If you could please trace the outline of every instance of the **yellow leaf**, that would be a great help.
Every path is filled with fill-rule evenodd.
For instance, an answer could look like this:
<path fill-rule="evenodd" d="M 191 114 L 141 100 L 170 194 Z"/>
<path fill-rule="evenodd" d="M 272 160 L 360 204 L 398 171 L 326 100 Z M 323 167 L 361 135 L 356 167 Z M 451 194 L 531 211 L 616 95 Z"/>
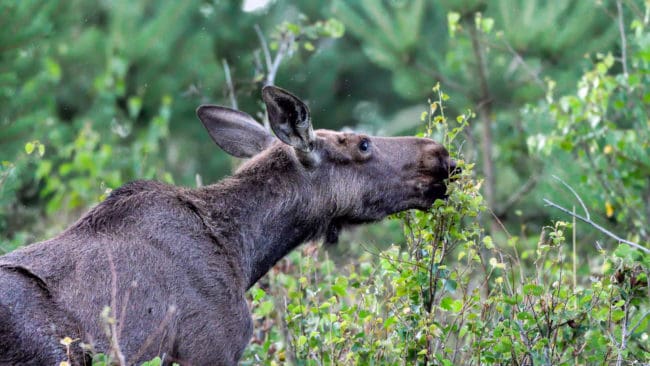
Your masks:
<path fill-rule="evenodd" d="M 610 145 L 606 145 L 603 150 L 604 154 L 611 154 L 613 151 L 613 147 Z"/>
<path fill-rule="evenodd" d="M 606 215 L 609 219 L 610 218 L 614 215 L 614 209 L 612 205 L 608 200 L 605 204 L 606 211 Z"/>
<path fill-rule="evenodd" d="M 65 346 L 68 346 L 72 344 L 73 340 L 69 337 L 64 337 L 64 338 L 60 340 L 60 343 Z"/>
<path fill-rule="evenodd" d="M 501 269 L 505 269 L 506 267 L 504 263 L 500 263 L 496 258 L 492 257 L 489 261 L 490 265 L 496 268 Z"/>
<path fill-rule="evenodd" d="M 59 364 L 59 366 L 70 366 L 70 363 L 66 361 L 61 361 Z"/>

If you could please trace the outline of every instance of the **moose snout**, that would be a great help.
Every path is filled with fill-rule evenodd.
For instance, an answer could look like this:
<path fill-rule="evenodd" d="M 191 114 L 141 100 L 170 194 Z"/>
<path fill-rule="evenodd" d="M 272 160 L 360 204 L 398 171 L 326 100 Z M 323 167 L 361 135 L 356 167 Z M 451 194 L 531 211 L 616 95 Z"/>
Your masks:
<path fill-rule="evenodd" d="M 461 172 L 461 168 L 457 164 L 455 160 L 447 156 L 443 157 L 439 157 L 436 164 L 432 167 L 432 173 L 435 178 L 441 179 L 445 179 L 456 180 Z"/>
<path fill-rule="evenodd" d="M 461 172 L 456 161 L 450 157 L 448 150 L 444 148 L 441 144 L 435 142 L 427 139 L 422 151 L 423 163 L 423 168 L 437 180 L 441 180 L 449 178 L 453 178 Z"/>

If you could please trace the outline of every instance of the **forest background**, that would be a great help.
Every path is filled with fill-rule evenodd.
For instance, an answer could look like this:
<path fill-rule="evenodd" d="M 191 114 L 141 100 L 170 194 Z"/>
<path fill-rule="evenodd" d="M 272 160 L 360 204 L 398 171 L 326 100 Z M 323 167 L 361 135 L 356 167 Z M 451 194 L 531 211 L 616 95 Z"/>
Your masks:
<path fill-rule="evenodd" d="M 249 294 L 257 330 L 243 364 L 413 363 L 428 364 L 630 364 L 650 361 L 649 323 L 650 211 L 650 3 L 639 0 L 579 1 L 503 0 L 270 1 L 255 5 L 253 1 L 1 1 L 0 6 L 0 181 L 0 254 L 56 234 L 120 185 L 133 179 L 155 179 L 186 186 L 209 184 L 228 174 L 239 164 L 215 147 L 194 114 L 199 103 L 233 106 L 264 120 L 260 91 L 263 84 L 277 84 L 308 101 L 316 128 L 353 129 L 381 135 L 428 134 L 443 142 L 465 163 L 465 177 L 445 204 L 440 203 L 429 213 L 411 213 L 348 233 L 337 247 L 315 249 L 311 243 L 286 259 Z"/>

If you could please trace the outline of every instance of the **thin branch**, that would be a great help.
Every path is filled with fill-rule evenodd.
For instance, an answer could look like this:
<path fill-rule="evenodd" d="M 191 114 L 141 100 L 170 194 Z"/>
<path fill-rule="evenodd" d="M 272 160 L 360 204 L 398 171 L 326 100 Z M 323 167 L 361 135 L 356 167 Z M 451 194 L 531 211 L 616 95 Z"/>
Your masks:
<path fill-rule="evenodd" d="M 263 52 L 267 71 L 271 69 L 272 65 L 272 60 L 268 45 L 264 36 L 260 28 L 256 23 L 254 26 L 254 28 L 260 42 Z"/>
<path fill-rule="evenodd" d="M 295 39 L 295 36 L 292 34 L 285 38 L 283 37 L 282 41 L 279 46 L 279 48 L 274 59 L 271 67 L 268 71 L 266 81 L 266 85 L 274 85 L 276 75 L 279 69 L 279 67 L 284 57 L 288 54 Z"/>
<path fill-rule="evenodd" d="M 387 260 L 390 264 L 394 266 L 396 270 L 397 268 L 394 263 L 400 263 L 410 265 L 416 267 L 417 267 L 423 270 L 427 270 L 427 267 L 421 264 L 416 262 L 412 262 L 400 259 L 399 258 L 395 259 L 388 256 L 383 255 L 380 253 L 375 252 L 371 250 L 366 246 L 362 243 L 360 243 L 360 244 L 364 251 L 365 251 L 371 255 L 378 257 L 378 258 Z"/>
<path fill-rule="evenodd" d="M 579 202 L 583 209 L 585 213 L 585 217 L 589 220 L 590 220 L 590 216 L 589 212 L 580 196 L 577 193 L 570 185 L 560 178 L 558 176 L 552 175 L 552 179 L 553 178 L 563 184 L 567 189 L 571 191 L 571 192 L 576 198 Z"/>
<path fill-rule="evenodd" d="M 276 53 L 275 58 L 272 58 L 267 42 L 259 26 L 255 24 L 254 28 L 260 42 L 264 57 L 264 62 L 266 66 L 266 75 L 264 85 L 275 85 L 275 79 L 281 63 L 285 57 L 288 55 L 295 40 L 295 36 L 292 34 L 286 35 L 282 35 L 277 52 Z M 268 117 L 268 113 L 264 113 L 263 124 L 268 131 L 271 131 L 270 124 Z"/>
<path fill-rule="evenodd" d="M 608 230 L 597 224 L 590 219 L 577 214 L 575 214 L 571 211 L 545 198 L 543 201 L 549 206 L 553 207 L 582 221 L 590 225 L 603 233 L 608 236 L 619 242 L 624 243 L 650 254 L 650 249 L 644 247 L 637 243 L 624 239 L 620 237 Z"/>
<path fill-rule="evenodd" d="M 627 44 L 624 25 L 622 4 L 621 0 L 616 0 L 617 12 L 617 19 L 621 41 L 621 60 L 623 71 L 625 78 L 629 77 L 628 76 L 627 59 Z"/>
<path fill-rule="evenodd" d="M 628 326 L 630 308 L 629 303 L 629 297 L 625 302 L 624 307 L 625 305 L 625 314 L 623 320 L 621 332 L 621 341 L 617 357 L 616 366 L 621 366 L 623 361 L 623 353 L 627 348 L 628 330 L 627 332 Z"/>
<path fill-rule="evenodd" d="M 229 95 L 232 108 L 238 110 L 238 105 L 235 93 L 234 86 L 232 79 L 229 65 L 225 57 L 222 61 L 223 66 Z"/>
<path fill-rule="evenodd" d="M 149 334 L 144 343 L 140 347 L 132 358 L 132 360 L 137 360 L 144 355 L 144 354 L 149 348 L 155 340 L 160 339 L 164 339 L 165 335 L 164 331 L 167 330 L 168 325 L 172 322 L 173 318 L 177 311 L 177 307 L 174 305 L 170 305 L 167 309 L 165 316 L 161 322 L 155 330 Z"/>

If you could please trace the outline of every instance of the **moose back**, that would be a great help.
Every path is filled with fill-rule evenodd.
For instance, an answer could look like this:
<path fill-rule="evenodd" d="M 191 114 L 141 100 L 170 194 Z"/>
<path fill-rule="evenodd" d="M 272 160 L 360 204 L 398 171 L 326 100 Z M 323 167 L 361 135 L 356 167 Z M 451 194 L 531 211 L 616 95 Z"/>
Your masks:
<path fill-rule="evenodd" d="M 36 243 L 0 257 L 0 365 L 55 365 L 62 361 L 89 365 L 92 352 L 112 353 L 124 364 L 136 364 L 161 355 L 165 364 L 236 365 L 251 337 L 253 326 L 244 293 L 281 258 L 304 241 L 322 238 L 328 242 L 336 242 L 342 227 L 380 220 L 390 214 L 409 209 L 428 209 L 436 199 L 445 197 L 447 179 L 456 166 L 443 146 L 429 139 L 409 137 L 388 138 L 313 129 L 307 104 L 283 89 L 267 86 L 261 91 L 274 136 L 246 113 L 218 106 L 202 105 L 196 112 L 215 143 L 232 156 L 249 159 L 234 175 L 209 186 L 191 189 L 150 181 L 134 181 L 117 189 L 65 231 L 50 240 Z M 112 325 L 102 320 L 101 313 L 108 306 L 115 321 Z M 74 340 L 68 350 L 60 341 L 66 336 Z"/>

